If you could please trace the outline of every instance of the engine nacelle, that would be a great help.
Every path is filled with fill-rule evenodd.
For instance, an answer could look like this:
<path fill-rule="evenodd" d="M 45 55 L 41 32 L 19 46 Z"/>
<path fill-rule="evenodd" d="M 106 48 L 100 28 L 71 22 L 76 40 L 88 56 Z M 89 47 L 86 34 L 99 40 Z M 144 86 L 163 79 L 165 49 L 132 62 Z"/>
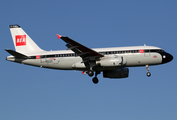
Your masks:
<path fill-rule="evenodd" d="M 120 68 L 122 69 L 113 70 L 103 71 L 103 77 L 108 78 L 127 78 L 129 75 L 129 69 L 127 68 Z"/>
<path fill-rule="evenodd" d="M 118 66 L 122 66 L 126 64 L 126 61 L 124 57 L 118 56 L 117 57 L 105 58 L 99 61 L 99 64 L 103 67 L 109 67 Z"/>

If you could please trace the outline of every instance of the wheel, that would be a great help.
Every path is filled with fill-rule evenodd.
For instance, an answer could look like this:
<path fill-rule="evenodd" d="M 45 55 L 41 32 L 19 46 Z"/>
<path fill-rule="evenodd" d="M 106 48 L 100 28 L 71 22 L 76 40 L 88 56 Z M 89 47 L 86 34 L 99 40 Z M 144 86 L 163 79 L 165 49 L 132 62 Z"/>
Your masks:
<path fill-rule="evenodd" d="M 88 74 L 91 78 L 94 74 L 94 72 L 92 71 L 88 71 Z"/>
<path fill-rule="evenodd" d="M 97 77 L 94 77 L 92 80 L 94 84 L 97 84 L 99 81 Z"/>
<path fill-rule="evenodd" d="M 150 77 L 151 75 L 151 73 L 149 72 L 147 72 L 147 76 Z"/>

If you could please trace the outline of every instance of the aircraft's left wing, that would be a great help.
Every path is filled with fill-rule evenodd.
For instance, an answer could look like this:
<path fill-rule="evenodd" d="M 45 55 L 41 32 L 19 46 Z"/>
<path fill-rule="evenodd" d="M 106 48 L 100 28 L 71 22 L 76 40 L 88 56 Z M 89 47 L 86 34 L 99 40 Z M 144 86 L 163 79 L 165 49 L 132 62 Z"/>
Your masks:
<path fill-rule="evenodd" d="M 66 45 L 68 48 L 69 49 L 73 51 L 74 52 L 84 60 L 82 61 L 92 60 L 90 61 L 95 60 L 99 58 L 104 56 L 103 55 L 83 45 L 73 40 L 68 37 L 64 36 L 61 36 L 57 34 L 59 40 L 59 38 L 60 38 L 67 43 Z"/>

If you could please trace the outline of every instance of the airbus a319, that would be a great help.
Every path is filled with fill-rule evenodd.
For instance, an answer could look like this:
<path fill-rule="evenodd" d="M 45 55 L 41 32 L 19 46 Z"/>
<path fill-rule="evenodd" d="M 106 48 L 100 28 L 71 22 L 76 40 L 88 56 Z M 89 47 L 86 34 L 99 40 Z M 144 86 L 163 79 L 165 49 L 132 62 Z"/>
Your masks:
<path fill-rule="evenodd" d="M 103 77 L 108 78 L 127 78 L 129 75 L 129 70 L 127 67 L 145 66 L 147 71 L 147 77 L 151 76 L 151 73 L 149 71 L 149 66 L 163 64 L 169 62 L 173 59 L 173 56 L 162 49 L 158 47 L 144 45 L 144 46 L 121 47 L 105 48 L 100 48 L 92 49 L 85 46 L 73 40 L 68 37 L 59 35 L 57 33 L 58 39 L 63 40 L 66 44 L 67 50 L 51 51 L 46 51 L 41 49 L 26 33 L 19 25 L 9 25 L 13 41 L 15 47 L 15 51 L 10 49 L 4 49 L 12 55 L 7 57 L 6 56 L 6 60 L 23 64 L 41 67 L 42 68 L 48 68 L 62 70 L 77 70 L 82 71 L 83 74 L 87 74 L 91 77 L 94 76 L 92 80 L 96 85 L 98 81 L 97 75 L 103 72 Z"/>

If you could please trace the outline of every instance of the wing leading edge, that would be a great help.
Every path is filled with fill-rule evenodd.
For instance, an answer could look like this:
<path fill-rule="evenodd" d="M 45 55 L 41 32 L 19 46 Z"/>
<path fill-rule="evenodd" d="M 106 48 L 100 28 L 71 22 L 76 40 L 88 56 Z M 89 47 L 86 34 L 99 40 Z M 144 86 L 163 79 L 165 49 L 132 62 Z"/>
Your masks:
<path fill-rule="evenodd" d="M 74 52 L 84 60 L 88 59 L 89 60 L 95 60 L 101 57 L 103 57 L 103 55 L 85 46 L 73 40 L 68 37 L 64 36 L 61 36 L 57 34 L 59 40 L 59 38 L 60 38 L 67 43 L 66 45 L 70 51 L 71 50 Z"/>

